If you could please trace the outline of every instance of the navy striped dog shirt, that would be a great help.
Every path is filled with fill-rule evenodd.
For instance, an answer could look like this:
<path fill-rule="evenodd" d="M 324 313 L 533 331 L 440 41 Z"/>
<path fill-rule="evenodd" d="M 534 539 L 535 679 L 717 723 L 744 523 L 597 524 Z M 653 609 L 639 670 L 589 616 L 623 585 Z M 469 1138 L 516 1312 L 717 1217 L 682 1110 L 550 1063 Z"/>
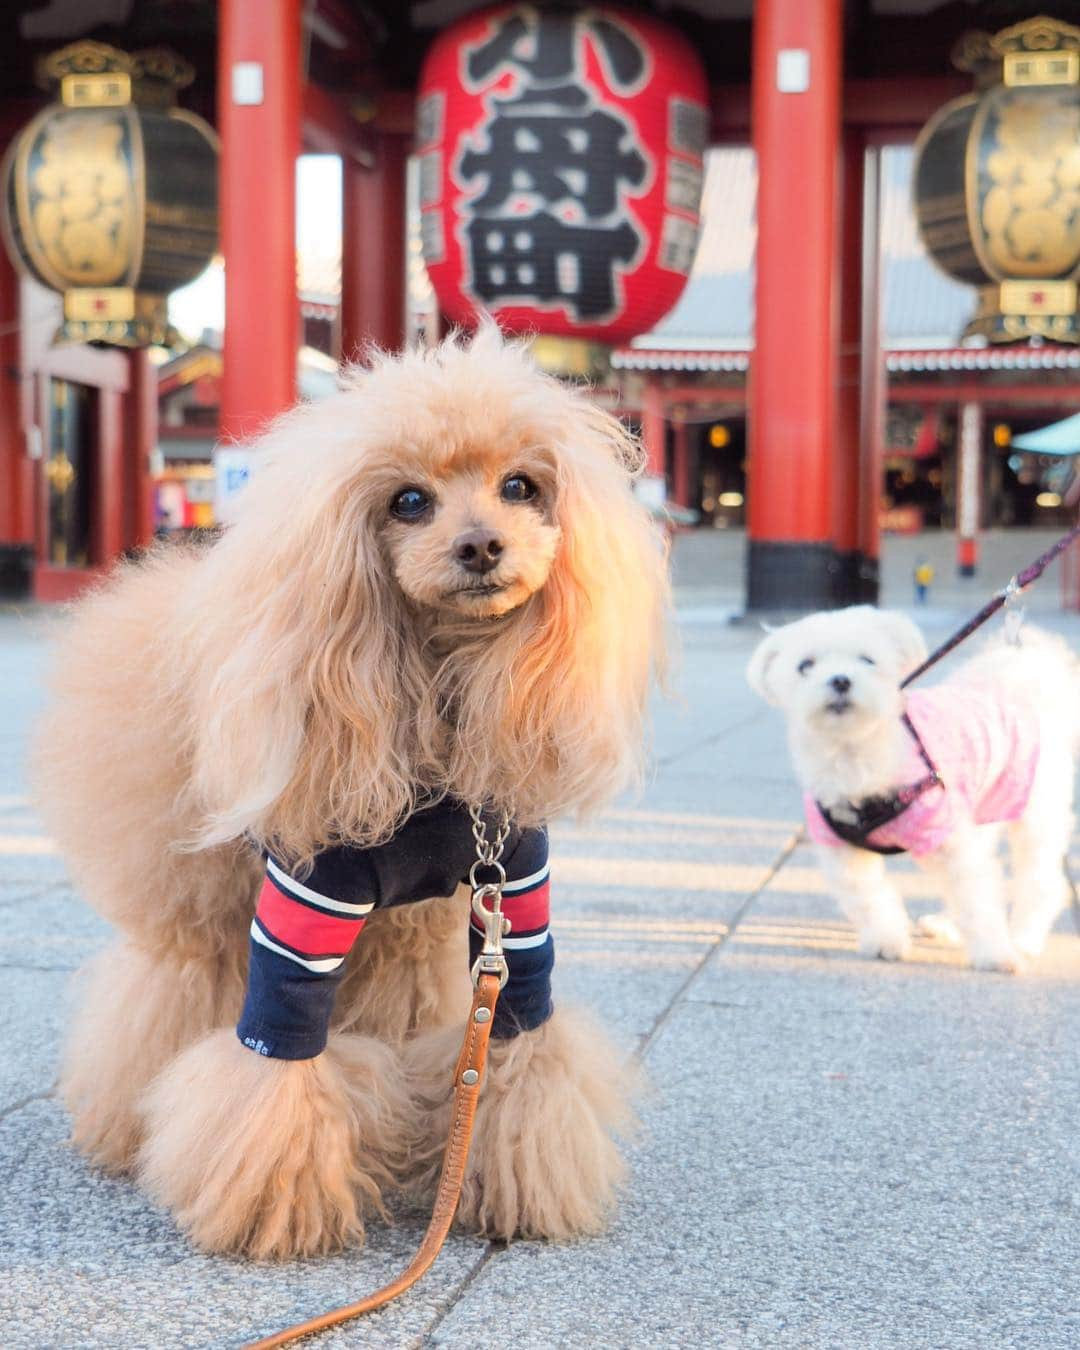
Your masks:
<path fill-rule="evenodd" d="M 415 813 L 389 841 L 375 848 L 333 847 L 317 855 L 312 868 L 298 880 L 283 860 L 268 855 L 265 879 L 251 927 L 249 975 L 245 1003 L 237 1031 L 242 1044 L 260 1054 L 281 1059 L 311 1059 L 325 1048 L 336 993 L 344 972 L 345 960 L 372 910 L 452 895 L 467 878 L 476 854 L 469 809 L 460 802 L 445 801 Z M 507 878 L 501 906 L 513 925 L 504 943 L 510 976 L 497 1004 L 492 1035 L 506 1038 L 541 1025 L 552 1013 L 550 978 L 554 957 L 549 921 L 548 841 L 545 829 L 520 829 L 512 825 L 502 856 Z M 483 928 L 473 916 L 470 927 L 470 961 L 475 959 L 483 944 Z"/>

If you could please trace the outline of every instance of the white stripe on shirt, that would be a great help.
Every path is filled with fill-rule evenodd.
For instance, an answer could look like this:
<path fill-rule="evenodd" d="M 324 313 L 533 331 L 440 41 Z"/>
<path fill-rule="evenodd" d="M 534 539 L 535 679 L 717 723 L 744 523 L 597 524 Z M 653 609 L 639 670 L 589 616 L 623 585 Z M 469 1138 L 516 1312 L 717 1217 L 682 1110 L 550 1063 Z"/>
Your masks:
<path fill-rule="evenodd" d="M 526 936 L 515 938 L 511 936 L 503 939 L 502 946 L 508 950 L 521 950 L 540 946 L 547 942 L 549 937 L 549 929 L 545 928 L 540 932 Z"/>
<path fill-rule="evenodd" d="M 549 873 L 549 865 L 545 864 L 542 868 L 529 876 L 518 880 L 508 881 L 503 885 L 503 895 L 515 894 L 535 886 L 547 878 Z"/>
<path fill-rule="evenodd" d="M 370 913 L 374 907 L 374 902 L 358 904 L 340 901 L 318 893 L 292 878 L 277 865 L 272 858 L 267 857 L 267 869 L 272 877 L 297 895 L 321 907 L 354 917 L 363 917 Z"/>
<path fill-rule="evenodd" d="M 272 941 L 253 920 L 250 931 L 251 937 L 262 946 L 291 961 L 315 973 L 330 973 L 338 969 L 344 960 L 343 955 L 323 958 L 305 958 Z"/>

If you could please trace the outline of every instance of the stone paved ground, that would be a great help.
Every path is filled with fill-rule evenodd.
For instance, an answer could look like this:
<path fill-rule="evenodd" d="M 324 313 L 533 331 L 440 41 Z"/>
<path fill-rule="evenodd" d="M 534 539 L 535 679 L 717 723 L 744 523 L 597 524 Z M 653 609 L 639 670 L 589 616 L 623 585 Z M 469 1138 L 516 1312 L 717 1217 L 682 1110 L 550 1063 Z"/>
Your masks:
<path fill-rule="evenodd" d="M 654 771 L 646 792 L 587 827 L 555 830 L 559 997 L 588 998 L 645 1063 L 652 1080 L 623 1207 L 606 1237 L 566 1246 L 519 1242 L 508 1249 L 455 1235 L 429 1278 L 398 1306 L 316 1343 L 330 1346 L 719 1347 L 1075 1347 L 1080 1344 L 1080 938 L 1066 915 L 1037 969 L 1018 980 L 970 973 L 953 952 L 923 942 L 905 967 L 861 961 L 797 837 L 797 806 L 777 718 L 746 691 L 741 674 L 756 632 L 724 622 L 734 541 L 696 538 L 679 544 L 676 568 L 683 622 L 682 702 L 659 708 Z M 201 1256 L 129 1184 L 96 1176 L 66 1145 L 67 1121 L 51 1090 L 75 966 L 106 939 L 106 927 L 77 902 L 26 798 L 21 757 L 55 615 L 7 613 L 0 616 L 0 1168 L 0 1347 L 229 1347 L 362 1294 L 399 1268 L 421 1229 L 417 1219 L 374 1230 L 365 1252 L 275 1268 Z M 945 634 L 967 597 L 948 584 L 926 615 L 933 637 Z M 932 900 L 918 875 L 901 869 L 914 912 Z M 1080 618 L 1042 615 L 1080 646 Z"/>

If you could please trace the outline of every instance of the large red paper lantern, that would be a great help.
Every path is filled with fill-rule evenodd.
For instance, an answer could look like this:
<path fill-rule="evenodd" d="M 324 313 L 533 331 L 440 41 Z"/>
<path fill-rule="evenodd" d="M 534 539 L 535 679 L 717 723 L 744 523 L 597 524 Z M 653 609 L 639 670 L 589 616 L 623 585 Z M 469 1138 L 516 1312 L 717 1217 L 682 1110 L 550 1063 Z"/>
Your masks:
<path fill-rule="evenodd" d="M 417 132 L 423 253 L 441 309 L 455 322 L 470 324 L 481 310 L 493 314 L 504 329 L 622 342 L 649 330 L 674 306 L 686 283 L 696 247 L 708 114 L 704 71 L 694 51 L 678 32 L 648 16 L 601 7 L 555 12 L 527 5 L 495 8 L 459 21 L 435 39 L 421 76 Z"/>

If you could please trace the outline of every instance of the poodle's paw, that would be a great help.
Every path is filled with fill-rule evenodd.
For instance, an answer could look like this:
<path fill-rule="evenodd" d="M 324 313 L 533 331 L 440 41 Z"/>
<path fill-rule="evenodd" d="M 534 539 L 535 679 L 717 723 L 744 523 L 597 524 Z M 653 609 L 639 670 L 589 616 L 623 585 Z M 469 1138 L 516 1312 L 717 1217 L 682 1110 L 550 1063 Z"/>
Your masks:
<path fill-rule="evenodd" d="M 119 940 L 86 963 L 77 975 L 78 1002 L 64 1052 L 58 1088 L 72 1119 L 72 1143 L 95 1164 L 115 1174 L 133 1170 L 144 1131 L 137 1104 L 141 1093 L 180 1046 L 200 1037 L 214 1024 L 215 987 L 224 984 L 215 967 L 153 957 L 130 942 Z"/>
<path fill-rule="evenodd" d="M 579 1011 L 558 1011 L 541 1027 L 509 1039 L 492 1039 L 457 1221 L 489 1237 L 563 1238 L 600 1231 L 611 1211 L 626 1168 L 611 1131 L 627 1131 L 634 1123 L 629 1101 L 638 1077 L 593 1018 Z M 428 1186 L 434 1180 L 445 1141 L 451 1075 L 461 1035 L 455 1027 L 419 1037 L 405 1048 L 420 1118 L 428 1119 L 428 1133 L 420 1154 L 427 1166 L 420 1182 Z"/>
<path fill-rule="evenodd" d="M 149 1192 L 171 1210 L 194 1242 L 205 1250 L 236 1252 L 259 1258 L 283 1258 L 321 1253 L 364 1238 L 364 1210 L 383 1212 L 381 1188 L 401 1165 L 402 1127 L 409 1105 L 396 1055 L 379 1042 L 355 1035 L 332 1035 L 328 1049 L 313 1060 L 288 1061 L 264 1058 L 241 1045 L 232 1029 L 214 1032 L 178 1056 L 151 1085 L 142 1101 L 146 1135 L 139 1159 L 140 1178 Z"/>
<path fill-rule="evenodd" d="M 943 912 L 924 914 L 916 922 L 916 932 L 922 937 L 954 946 L 962 946 L 962 937 L 955 923 Z"/>
<path fill-rule="evenodd" d="M 142 1137 L 142 1120 L 129 1102 L 121 1101 L 111 1108 L 106 1094 L 92 1091 L 92 1084 L 69 1066 L 63 1073 L 60 1084 L 60 1093 L 72 1117 L 71 1142 L 92 1164 L 113 1175 L 124 1176 L 133 1171 Z"/>
<path fill-rule="evenodd" d="M 134 1169 L 143 1134 L 143 1124 L 137 1108 L 138 1084 L 136 1070 L 139 1066 L 127 1039 L 102 1041 L 96 1038 L 97 1020 L 75 1018 L 65 1050 L 58 1085 L 60 1095 L 71 1116 L 71 1143 L 93 1164 L 114 1175 L 126 1175 Z"/>
<path fill-rule="evenodd" d="M 906 959 L 910 954 L 911 947 L 909 927 L 905 919 L 897 922 L 878 919 L 862 926 L 858 933 L 858 953 L 865 957 L 890 961 L 898 961 Z"/>

